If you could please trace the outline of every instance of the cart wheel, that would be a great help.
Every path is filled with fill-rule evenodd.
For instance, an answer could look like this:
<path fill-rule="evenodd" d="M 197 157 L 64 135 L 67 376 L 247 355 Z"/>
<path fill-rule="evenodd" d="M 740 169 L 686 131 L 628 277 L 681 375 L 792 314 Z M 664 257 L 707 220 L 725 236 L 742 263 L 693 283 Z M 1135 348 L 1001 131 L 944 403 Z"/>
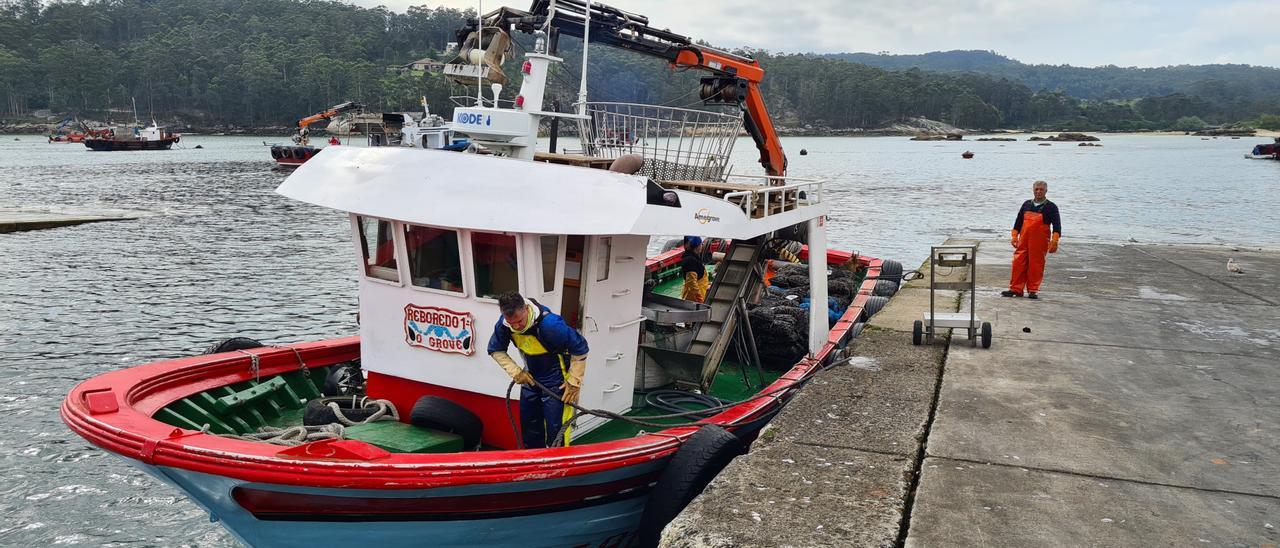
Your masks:
<path fill-rule="evenodd" d="M 923 324 L 922 320 L 915 320 L 913 323 L 912 337 L 912 341 L 913 345 L 919 345 L 922 343 L 923 329 Z"/>
<path fill-rule="evenodd" d="M 992 337 L 992 327 L 990 322 L 983 322 L 981 326 L 981 337 L 982 347 L 985 349 L 990 348 Z"/>

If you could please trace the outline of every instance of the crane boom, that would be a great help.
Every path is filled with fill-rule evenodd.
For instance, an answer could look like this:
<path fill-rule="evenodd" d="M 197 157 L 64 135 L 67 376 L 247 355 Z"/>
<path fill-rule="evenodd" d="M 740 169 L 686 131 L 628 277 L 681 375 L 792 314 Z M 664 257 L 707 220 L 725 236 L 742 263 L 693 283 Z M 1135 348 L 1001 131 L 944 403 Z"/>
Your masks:
<path fill-rule="evenodd" d="M 345 102 L 334 106 L 322 112 L 305 117 L 296 122 L 300 132 L 304 130 L 311 124 L 318 121 L 328 119 L 344 112 L 363 108 L 363 104 L 356 102 Z"/>
<path fill-rule="evenodd" d="M 787 159 L 766 108 L 759 85 L 765 75 L 758 60 L 696 43 L 688 37 L 665 30 L 649 27 L 649 18 L 591 1 L 589 18 L 591 43 L 611 46 L 666 60 L 674 68 L 704 70 L 712 75 L 702 79 L 700 94 L 705 104 L 729 104 L 739 106 L 743 112 L 744 126 L 753 139 L 760 154 L 759 161 L 769 175 L 782 176 L 786 173 Z M 554 54 L 559 34 L 582 38 L 586 27 L 588 4 L 581 0 L 534 0 L 529 12 L 504 7 L 485 16 L 485 24 L 532 33 L 545 29 L 550 29 L 550 49 Z M 475 28 L 473 22 L 458 33 L 460 43 Z"/>

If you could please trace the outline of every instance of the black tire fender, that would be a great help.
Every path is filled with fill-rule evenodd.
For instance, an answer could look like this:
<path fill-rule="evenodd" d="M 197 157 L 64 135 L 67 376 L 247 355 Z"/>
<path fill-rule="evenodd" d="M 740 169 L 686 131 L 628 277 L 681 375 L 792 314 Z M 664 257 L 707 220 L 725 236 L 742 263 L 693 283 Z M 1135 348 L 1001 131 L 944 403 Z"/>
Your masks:
<path fill-rule="evenodd" d="M 364 393 L 365 381 L 360 367 L 357 363 L 344 363 L 332 367 L 326 376 L 322 392 L 323 396 L 347 396 Z"/>
<path fill-rule="evenodd" d="M 857 322 L 850 328 L 849 333 L 849 339 L 853 339 L 859 336 L 863 330 L 866 324 L 863 322 Z"/>
<path fill-rule="evenodd" d="M 259 348 L 266 345 L 254 339 L 246 337 L 231 337 L 215 343 L 204 352 L 205 355 L 255 348 Z"/>
<path fill-rule="evenodd" d="M 410 424 L 415 426 L 454 433 L 462 437 L 465 450 L 477 449 L 480 445 L 483 431 L 483 423 L 479 417 L 464 407 L 447 399 L 436 396 L 423 396 L 414 405 L 410 414 Z"/>
<path fill-rule="evenodd" d="M 656 547 L 666 525 L 672 520 L 736 457 L 745 452 L 745 446 L 737 437 L 718 425 L 704 425 L 681 446 L 662 472 L 643 511 L 638 531 L 639 547 Z"/>
<path fill-rule="evenodd" d="M 892 260 L 884 260 L 882 263 L 879 277 L 882 279 L 888 279 L 897 280 L 901 279 L 903 272 L 903 268 L 900 262 Z"/>
<path fill-rule="evenodd" d="M 862 321 L 869 321 L 869 319 L 884 308 L 889 303 L 889 298 L 884 296 L 873 295 L 868 297 L 863 306 L 863 316 Z"/>
<path fill-rule="evenodd" d="M 888 297 L 894 295 L 898 289 L 900 284 L 897 280 L 881 279 L 876 281 L 871 295 Z"/>
<path fill-rule="evenodd" d="M 336 397 L 324 397 L 310 400 L 304 409 L 303 420 L 303 426 L 316 426 L 340 422 L 329 404 L 336 403 L 348 420 L 359 423 L 366 420 L 379 410 L 377 406 L 367 407 L 363 404 L 369 399 L 362 396 L 338 396 Z"/>

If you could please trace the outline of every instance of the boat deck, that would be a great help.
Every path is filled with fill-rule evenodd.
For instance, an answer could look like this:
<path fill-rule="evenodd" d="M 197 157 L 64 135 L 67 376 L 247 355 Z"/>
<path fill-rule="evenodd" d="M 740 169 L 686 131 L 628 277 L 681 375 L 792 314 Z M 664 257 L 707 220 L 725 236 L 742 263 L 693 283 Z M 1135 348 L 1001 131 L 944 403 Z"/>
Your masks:
<path fill-rule="evenodd" d="M 733 361 L 726 360 L 721 364 L 712 387 L 712 395 L 726 401 L 740 401 L 750 397 L 781 376 L 785 371 L 756 370 Z M 613 420 L 574 441 L 576 445 L 630 438 L 644 431 L 651 431 L 655 429 L 620 420 Z M 644 394 L 637 393 L 634 397 L 634 408 L 625 416 L 643 419 L 647 417 L 671 413 L 651 406 L 646 403 Z M 691 422 L 695 419 L 653 419 L 653 422 L 672 426 Z"/>

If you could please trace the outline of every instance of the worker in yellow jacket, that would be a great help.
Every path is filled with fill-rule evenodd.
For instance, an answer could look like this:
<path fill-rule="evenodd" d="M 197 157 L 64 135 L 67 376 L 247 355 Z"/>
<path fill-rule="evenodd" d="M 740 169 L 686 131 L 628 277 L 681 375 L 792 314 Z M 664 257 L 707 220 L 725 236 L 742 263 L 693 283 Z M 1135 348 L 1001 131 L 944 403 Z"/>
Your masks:
<path fill-rule="evenodd" d="M 705 301 L 707 291 L 710 284 L 709 276 L 706 269 L 706 265 L 702 262 L 702 238 L 695 236 L 685 236 L 684 241 L 684 252 L 681 262 L 681 275 L 683 282 L 681 295 L 682 299 L 701 303 Z"/>

